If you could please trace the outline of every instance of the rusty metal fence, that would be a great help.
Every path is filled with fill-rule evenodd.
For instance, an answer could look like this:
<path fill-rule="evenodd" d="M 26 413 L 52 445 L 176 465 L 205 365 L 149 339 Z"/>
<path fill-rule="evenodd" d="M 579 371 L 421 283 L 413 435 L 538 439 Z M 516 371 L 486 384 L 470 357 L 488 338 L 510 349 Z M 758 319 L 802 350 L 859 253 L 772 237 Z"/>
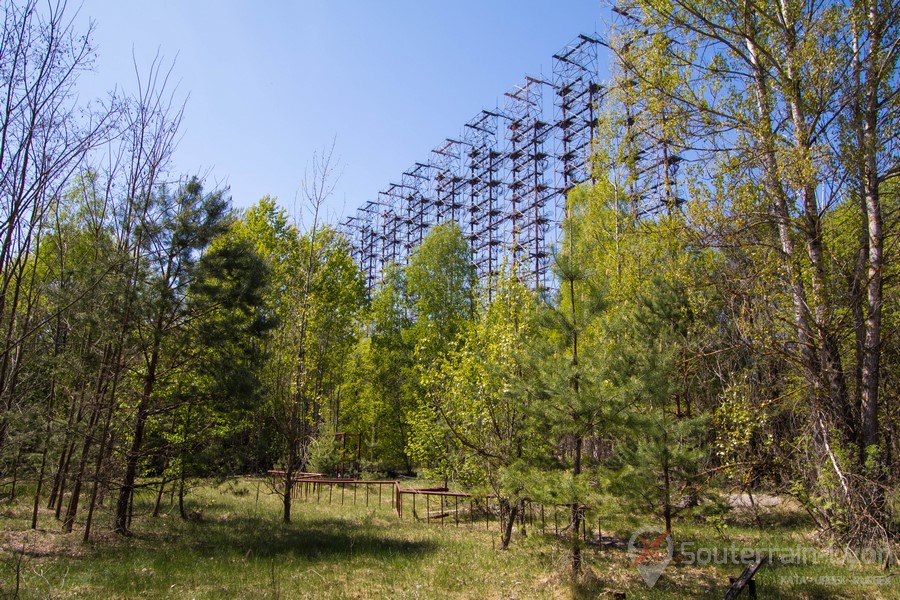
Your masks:
<path fill-rule="evenodd" d="M 401 521 L 410 513 L 414 520 L 429 524 L 483 526 L 488 531 L 494 523 L 501 528 L 507 516 L 507 508 L 494 496 L 477 496 L 469 493 L 450 491 L 447 487 L 404 488 L 399 480 L 364 480 L 326 477 L 322 474 L 303 472 L 292 477 L 292 491 L 295 497 L 319 503 L 390 508 Z M 517 518 L 520 524 L 545 534 L 570 535 L 571 504 L 543 504 L 526 500 Z M 600 543 L 602 539 L 601 518 L 587 506 L 581 506 L 581 536 L 584 541 Z M 286 474 L 282 471 L 268 471 L 274 485 Z"/>

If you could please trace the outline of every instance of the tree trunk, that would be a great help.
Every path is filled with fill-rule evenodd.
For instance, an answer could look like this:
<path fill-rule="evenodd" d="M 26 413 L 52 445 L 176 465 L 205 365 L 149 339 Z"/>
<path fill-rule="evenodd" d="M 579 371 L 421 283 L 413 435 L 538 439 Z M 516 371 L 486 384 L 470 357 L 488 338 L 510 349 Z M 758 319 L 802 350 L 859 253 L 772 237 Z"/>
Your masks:
<path fill-rule="evenodd" d="M 507 516 L 507 519 L 504 525 L 500 549 L 504 550 L 508 549 L 511 538 L 514 525 L 519 514 L 520 502 L 516 501 L 511 506 L 509 500 L 505 498 L 501 500 L 501 514 L 505 512 Z"/>
<path fill-rule="evenodd" d="M 55 508 L 55 517 L 58 521 L 60 518 L 62 505 L 69 472 L 69 468 L 73 454 L 75 449 L 76 441 L 72 439 L 65 454 L 65 461 L 58 479 L 58 488 L 56 489 Z"/>
<path fill-rule="evenodd" d="M 861 440 L 863 448 L 864 460 L 869 457 L 869 449 L 879 443 L 878 420 L 878 404 L 880 373 L 883 272 L 884 268 L 883 245 L 883 219 L 879 193 L 880 177 L 878 163 L 880 86 L 886 74 L 882 70 L 881 58 L 883 29 L 886 16 L 880 13 L 876 3 L 868 3 L 866 19 L 869 26 L 869 45 L 866 63 L 866 77 L 864 106 L 863 155 L 865 196 L 864 201 L 866 225 L 868 236 L 868 261 L 866 295 L 867 316 L 865 326 L 864 358 L 862 372 Z"/>
<path fill-rule="evenodd" d="M 804 224 L 802 231 L 805 238 L 810 266 L 810 276 L 816 340 L 820 353 L 820 369 L 823 387 L 827 387 L 830 413 L 840 422 L 845 433 L 845 439 L 852 439 L 853 417 L 848 400 L 846 381 L 836 338 L 832 326 L 833 316 L 827 290 L 828 286 L 822 240 L 822 223 L 816 195 L 817 183 L 813 175 L 806 175 L 800 189 Z M 784 32 L 786 56 L 787 92 L 794 132 L 794 148 L 801 164 L 811 161 L 812 148 L 810 138 L 812 133 L 807 122 L 807 112 L 804 105 L 803 84 L 797 71 L 797 38 L 796 27 L 786 7 L 782 1 L 782 28 Z"/>
<path fill-rule="evenodd" d="M 292 483 L 295 467 L 295 448 L 294 444 L 289 442 L 288 457 L 284 479 L 283 510 L 283 522 L 288 525 L 291 521 L 292 495 Z"/>
<path fill-rule="evenodd" d="M 664 478 L 664 517 L 666 532 L 672 532 L 672 512 L 671 485 L 671 471 L 668 458 L 668 442 L 665 440 L 664 454 L 662 467 Z"/>
<path fill-rule="evenodd" d="M 40 466 L 38 472 L 32 514 L 31 528 L 36 530 L 37 526 L 41 494 L 46 473 L 50 442 L 53 426 L 53 411 L 57 394 L 57 381 L 55 372 L 50 383 L 50 389 L 47 401 L 46 412 L 46 420 L 43 434 Z M 59 314 L 56 319 L 56 327 L 54 335 L 54 349 L 53 356 L 54 360 L 58 359 L 62 345 L 62 321 Z"/>
<path fill-rule="evenodd" d="M 168 481 L 163 477 L 160 483 L 152 514 L 153 517 L 157 517 L 159 516 L 162 498 L 163 497 L 166 484 Z"/>
<path fill-rule="evenodd" d="M 791 219 L 785 192 L 779 177 L 776 154 L 773 141 L 774 133 L 771 121 L 771 106 L 768 80 L 759 58 L 759 51 L 756 45 L 753 16 L 746 14 L 747 28 L 753 33 L 745 38 L 753 69 L 752 74 L 758 114 L 760 121 L 758 139 L 762 147 L 762 157 L 765 174 L 765 187 L 774 204 L 774 217 L 780 245 L 778 250 L 782 260 L 782 269 L 789 289 L 794 311 L 794 319 L 802 365 L 806 378 L 818 388 L 818 362 L 813 351 L 813 338 L 811 328 L 811 319 L 802 276 L 796 263 L 796 254 L 791 223 Z"/>
<path fill-rule="evenodd" d="M 21 452 L 21 448 L 20 445 L 17 449 L 12 471 L 11 488 L 9 499 L 9 502 L 12 503 L 15 501 L 16 493 L 18 470 L 20 462 Z"/>
<path fill-rule="evenodd" d="M 110 448 L 111 428 L 111 423 L 115 408 L 115 402 L 119 373 L 118 368 L 113 377 L 111 392 L 106 414 L 100 442 L 94 467 L 94 474 L 87 516 L 86 517 L 83 541 L 87 542 L 89 541 L 95 507 L 98 499 L 98 493 L 101 483 L 104 460 Z"/>
<path fill-rule="evenodd" d="M 187 519 L 187 514 L 184 507 L 184 495 L 186 476 L 188 465 L 188 457 L 186 441 L 190 432 L 193 402 L 193 398 L 187 404 L 184 425 L 184 434 L 181 441 L 180 455 L 179 491 L 178 496 L 179 512 L 182 519 Z M 176 424 L 173 421 L 173 430 Z"/>
<path fill-rule="evenodd" d="M 107 371 L 112 349 L 111 343 L 107 342 L 105 345 L 93 393 L 94 400 L 84 437 L 78 468 L 75 475 L 75 481 L 62 528 L 63 532 L 68 533 L 72 531 L 79 505 L 82 487 L 86 472 L 90 449 L 95 439 L 97 425 L 102 413 L 102 400 L 106 393 L 107 383 L 106 379 Z"/>
<path fill-rule="evenodd" d="M 75 474 L 74 482 L 72 491 L 62 527 L 63 533 L 69 533 L 72 531 L 78 508 L 83 481 L 87 465 L 89 455 L 89 451 L 93 440 L 93 431 L 99 419 L 100 407 L 95 407 L 92 411 L 82 447 L 77 470 Z"/>
<path fill-rule="evenodd" d="M 112 379 L 109 389 L 109 396 L 100 442 L 94 467 L 94 474 L 91 493 L 83 538 L 84 543 L 89 541 L 94 511 L 100 490 L 103 471 L 103 465 L 112 449 L 112 434 L 111 429 L 112 419 L 115 412 L 119 381 L 123 369 L 122 363 L 124 327 L 119 334 L 112 362 L 113 367 Z M 101 506 L 103 501 L 103 496 L 101 492 L 99 499 Z"/>
<path fill-rule="evenodd" d="M 576 576 L 580 573 L 582 564 L 581 543 L 579 535 L 581 527 L 581 505 L 577 500 L 572 503 L 571 510 L 570 520 L 572 540 L 571 561 L 572 576 Z M 582 467 L 581 463 L 583 446 L 583 437 L 577 436 L 575 443 L 575 454 L 573 470 L 573 475 L 576 477 L 581 474 Z"/>
<path fill-rule="evenodd" d="M 184 500 L 185 494 L 185 473 L 183 469 L 182 470 L 179 482 L 178 495 L 178 501 L 179 513 L 182 520 L 187 520 L 187 514 L 185 508 Z M 162 495 L 160 490 L 160 497 Z"/>
<path fill-rule="evenodd" d="M 126 455 L 126 467 L 117 501 L 114 528 L 117 533 L 125 535 L 129 534 L 130 515 L 138 464 L 140 458 L 144 432 L 148 417 L 151 400 L 156 380 L 156 373 L 161 343 L 159 330 L 157 329 L 148 366 L 148 370 L 145 376 L 141 399 L 138 405 L 133 438 L 132 443 Z"/>
<path fill-rule="evenodd" d="M 70 406 L 67 427 L 59 462 L 54 479 L 54 483 L 47 506 L 48 509 L 56 507 L 56 518 L 59 518 L 62 496 L 64 492 L 70 462 L 76 446 L 75 433 L 76 425 L 82 421 L 84 404 L 83 400 L 84 392 L 83 387 L 81 394 L 77 401 L 73 400 Z"/>
<path fill-rule="evenodd" d="M 49 432 L 45 432 L 44 446 L 42 450 L 40 467 L 39 467 L 32 511 L 31 529 L 36 529 L 37 527 L 41 493 L 45 475 L 48 450 L 48 446 Z"/>

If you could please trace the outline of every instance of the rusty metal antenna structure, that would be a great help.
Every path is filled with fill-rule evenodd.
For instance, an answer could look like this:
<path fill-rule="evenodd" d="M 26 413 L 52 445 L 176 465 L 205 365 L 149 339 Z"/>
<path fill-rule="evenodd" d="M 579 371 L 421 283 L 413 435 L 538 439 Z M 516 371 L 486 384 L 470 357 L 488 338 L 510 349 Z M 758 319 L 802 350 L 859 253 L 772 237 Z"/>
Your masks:
<path fill-rule="evenodd" d="M 608 45 L 596 35 L 581 35 L 553 57 L 551 77 L 525 77 L 524 81 L 504 95 L 502 107 L 481 111 L 464 125 L 461 133 L 438 144 L 423 161 L 416 162 L 400 176 L 400 183 L 391 183 L 338 226 L 350 242 L 354 258 L 365 272 L 369 291 L 377 285 L 390 263 L 402 266 L 433 225 L 449 221 L 457 222 L 471 243 L 473 264 L 483 285 L 489 290 L 504 261 L 534 290 L 555 289 L 551 268 L 553 249 L 559 241 L 568 192 L 577 185 L 591 180 L 591 151 L 597 135 L 597 119 L 607 90 L 601 82 L 600 51 Z M 662 156 L 649 170 L 663 168 L 666 193 L 671 191 L 670 169 L 678 160 L 662 147 Z"/>

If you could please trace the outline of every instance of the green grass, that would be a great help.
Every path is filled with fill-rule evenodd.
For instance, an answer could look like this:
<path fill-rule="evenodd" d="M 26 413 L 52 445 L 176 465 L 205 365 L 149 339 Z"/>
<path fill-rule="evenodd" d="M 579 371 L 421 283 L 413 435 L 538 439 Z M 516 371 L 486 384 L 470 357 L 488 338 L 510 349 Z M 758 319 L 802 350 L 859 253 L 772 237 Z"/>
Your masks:
<path fill-rule="evenodd" d="M 336 489 L 330 505 L 325 494 L 295 503 L 294 523 L 286 526 L 280 522 L 280 501 L 255 480 L 232 480 L 222 483 L 207 482 L 191 491 L 190 508 L 202 513 L 200 520 L 184 521 L 164 502 L 165 515 L 149 517 L 153 498 L 149 490 L 136 499 L 135 536 L 123 539 L 109 532 L 110 514 L 102 512 L 95 542 L 81 545 L 79 532 L 63 535 L 51 513 L 42 514 L 38 532 L 28 530 L 28 500 L 7 506 L 0 516 L 0 596 L 13 594 L 18 565 L 20 598 L 111 598 L 539 598 L 602 597 L 605 590 L 625 591 L 628 598 L 723 598 L 729 577 L 740 575 L 741 564 L 685 564 L 685 555 L 677 555 L 651 590 L 641 579 L 624 549 L 588 547 L 585 551 L 586 575 L 574 586 L 568 581 L 567 545 L 550 533 L 542 536 L 539 523 L 532 523 L 527 538 L 516 536 L 509 551 L 499 552 L 497 522 L 454 525 L 427 524 L 413 519 L 409 504 L 401 522 L 391 508 L 391 494 L 384 493 L 380 505 L 373 487 L 366 507 L 363 490 L 344 492 L 343 505 Z M 900 598 L 900 582 L 869 586 L 861 577 L 885 575 L 878 566 L 857 567 L 830 560 L 818 565 L 778 565 L 764 567 L 757 575 L 759 598 Z M 717 527 L 688 519 L 678 523 L 675 533 L 676 552 L 685 541 L 694 549 L 813 547 L 812 530 L 798 512 L 785 509 L 768 513 L 764 533 L 735 517 Z M 603 531 L 626 540 L 646 519 L 620 518 Z"/>

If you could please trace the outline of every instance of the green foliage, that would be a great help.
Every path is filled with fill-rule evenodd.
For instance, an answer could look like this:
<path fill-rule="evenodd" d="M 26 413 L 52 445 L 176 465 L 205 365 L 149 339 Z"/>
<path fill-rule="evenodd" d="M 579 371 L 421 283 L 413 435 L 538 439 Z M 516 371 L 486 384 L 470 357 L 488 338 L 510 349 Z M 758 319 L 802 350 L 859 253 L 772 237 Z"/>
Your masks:
<path fill-rule="evenodd" d="M 446 353 L 457 344 L 475 310 L 474 293 L 474 273 L 469 246 L 458 225 L 450 223 L 433 227 L 420 245 L 411 255 L 405 269 L 392 264 L 385 268 L 383 280 L 374 292 L 364 327 L 368 337 L 360 342 L 348 366 L 348 386 L 342 401 L 344 408 L 341 426 L 348 425 L 351 432 L 362 433 L 367 460 L 391 472 L 412 472 L 414 455 L 423 466 L 433 467 L 442 462 L 441 473 L 450 476 L 455 462 L 444 450 L 453 446 L 452 436 L 436 433 L 439 416 L 425 400 L 426 388 L 422 380 L 434 369 L 439 369 Z"/>
<path fill-rule="evenodd" d="M 309 471 L 318 473 L 322 473 L 328 476 L 334 476 L 341 462 L 340 452 L 337 441 L 333 434 L 329 431 L 325 431 L 313 438 L 309 443 L 307 450 L 307 458 Z"/>
<path fill-rule="evenodd" d="M 663 518 L 666 529 L 671 530 L 673 517 L 683 508 L 698 503 L 704 481 L 702 473 L 709 460 L 708 419 L 706 415 L 689 415 L 678 409 L 674 400 L 679 393 L 683 394 L 680 360 L 693 318 L 687 296 L 681 286 L 655 277 L 652 287 L 639 301 L 632 314 L 626 315 L 619 333 L 623 342 L 621 347 L 623 371 L 631 381 L 629 409 L 624 425 L 618 436 L 610 491 L 642 503 L 644 510 L 651 510 Z"/>
<path fill-rule="evenodd" d="M 271 198 L 265 198 L 246 212 L 236 231 L 256 247 L 272 275 L 272 285 L 263 298 L 263 315 L 279 324 L 265 342 L 266 363 L 263 378 L 266 406 L 256 420 L 277 433 L 279 440 L 269 438 L 265 461 L 287 460 L 290 453 L 298 453 L 296 467 L 309 458 L 303 454 L 326 425 L 333 432 L 340 421 L 341 396 L 348 360 L 357 338 L 357 316 L 365 301 L 365 289 L 360 269 L 352 260 L 346 240 L 330 227 L 318 227 L 302 234 L 290 222 L 285 212 Z"/>
<path fill-rule="evenodd" d="M 898 268 L 897 54 L 900 10 L 867 2 L 740 6 L 699 0 L 640 0 L 621 7 L 622 20 L 607 38 L 616 54 L 595 125 L 591 181 L 571 190 L 554 262 L 555 288 L 539 300 L 520 283 L 514 269 L 477 292 L 470 242 L 458 223 L 435 224 L 403 265 L 388 265 L 370 299 L 346 239 L 318 221 L 318 208 L 330 188 L 312 183 L 313 227 L 303 232 L 269 196 L 235 217 L 223 190 L 206 192 L 198 179 L 162 184 L 156 173 L 166 158 L 123 176 L 90 169 L 58 184 L 63 193 L 12 191 L 0 273 L 0 319 L 5 340 L 0 358 L 0 474 L 40 481 L 34 515 L 46 496 L 61 519 L 64 507 L 76 518 L 80 490 L 118 487 L 123 518 L 138 477 L 173 477 L 280 467 L 331 471 L 347 458 L 337 449 L 335 433 L 360 434 L 363 463 L 386 474 L 421 472 L 500 499 L 508 515 L 529 498 L 567 507 L 574 567 L 578 565 L 580 509 L 658 514 L 668 526 L 712 485 L 785 491 L 796 496 L 823 528 L 842 536 L 897 536 L 890 517 L 897 478 L 900 371 Z M 148 154 L 135 137 L 136 163 Z"/>
<path fill-rule="evenodd" d="M 469 325 L 439 365 L 424 374 L 423 381 L 427 395 L 414 426 L 415 436 L 411 444 L 412 455 L 423 464 L 429 465 L 433 475 L 458 481 L 471 488 L 488 488 L 491 493 L 503 497 L 521 497 L 525 489 L 516 472 L 528 466 L 546 449 L 544 439 L 531 420 L 530 398 L 520 392 L 525 348 L 532 344 L 535 331 L 536 298 L 512 274 L 498 277 L 490 302 L 486 301 L 479 317 Z"/>
<path fill-rule="evenodd" d="M 0 549 L 0 594 L 13 594 L 19 564 L 20 596 L 77 595 L 100 599 L 129 597 L 168 598 L 175 593 L 200 598 L 271 596 L 302 597 L 314 589 L 316 597 L 335 599 L 359 595 L 364 581 L 366 597 L 415 596 L 461 598 L 514 595 L 523 599 L 572 596 L 572 584 L 558 573 L 563 556 L 548 507 L 545 525 L 536 512 L 528 538 L 499 557 L 496 552 L 496 522 L 461 520 L 460 527 L 427 525 L 410 518 L 409 505 L 402 521 L 393 512 L 393 495 L 385 494 L 380 505 L 373 488 L 366 504 L 362 487 L 354 504 L 352 489 L 346 486 L 342 505 L 338 486 L 330 503 L 324 490 L 318 502 L 315 493 L 301 499 L 304 519 L 289 528 L 277 522 L 280 506 L 259 479 L 229 478 L 223 481 L 205 480 L 196 483 L 188 507 L 199 518 L 187 521 L 170 518 L 168 498 L 164 498 L 162 518 L 150 518 L 155 496 L 150 490 L 139 492 L 135 502 L 135 528 L 142 535 L 81 546 L 79 555 L 73 557 L 69 537 L 58 531 L 51 514 L 41 515 L 39 540 L 21 530 L 21 505 L 8 506 L 0 516 L 0 529 L 23 540 Z M 724 597 L 731 577 L 737 576 L 743 567 L 721 559 L 694 565 L 669 564 L 652 590 L 630 566 L 634 560 L 623 548 L 586 546 L 584 562 L 593 573 L 585 597 L 601 597 L 612 581 L 616 590 L 646 600 Z M 755 577 L 759 589 L 778 600 L 836 596 L 853 600 L 898 597 L 879 564 L 858 563 L 842 550 L 835 556 L 819 553 L 816 561 L 762 568 Z M 788 506 L 767 511 L 765 531 L 748 526 L 744 519 L 732 514 L 723 521 L 688 523 L 676 542 L 699 556 L 700 547 L 715 557 L 744 548 L 807 549 L 815 532 L 802 509 Z M 604 535 L 628 538 L 640 523 L 618 517 L 604 521 Z M 829 581 L 828 585 L 804 585 L 802 581 Z"/>
<path fill-rule="evenodd" d="M 375 289 L 368 311 L 363 315 L 361 328 L 367 336 L 361 337 L 347 363 L 346 374 L 346 385 L 343 390 L 340 427 L 346 431 L 362 434 L 363 455 L 369 463 L 387 472 L 412 472 L 413 466 L 407 453 L 411 415 L 418 405 L 419 373 L 414 360 L 415 339 L 413 335 L 410 300 L 406 291 L 405 272 L 392 264 L 385 269 L 383 280 Z"/>
<path fill-rule="evenodd" d="M 463 328 L 463 324 L 474 315 L 475 284 L 470 247 L 459 225 L 453 222 L 434 226 L 422 242 L 411 254 L 405 272 L 406 289 L 416 316 L 414 335 L 419 346 L 427 346 L 429 354 L 434 355 L 453 341 Z"/>
<path fill-rule="evenodd" d="M 414 347 L 413 356 L 417 376 L 414 382 L 415 407 L 409 414 L 410 433 L 407 442 L 407 450 L 411 457 L 435 476 L 446 478 L 462 477 L 472 481 L 473 475 L 459 460 L 459 439 L 441 425 L 441 412 L 439 406 L 428 400 L 428 388 L 434 372 L 440 370 L 449 353 L 461 345 L 461 337 L 475 311 L 474 271 L 471 261 L 471 248 L 457 223 L 447 223 L 433 227 L 420 245 L 411 255 L 405 271 L 405 288 L 415 320 L 403 337 Z"/>
<path fill-rule="evenodd" d="M 771 448 L 775 441 L 773 433 L 766 427 L 771 424 L 772 417 L 767 406 L 762 406 L 752 398 L 751 387 L 745 383 L 736 382 L 723 392 L 720 404 L 713 415 L 713 422 L 716 435 L 713 449 L 717 458 L 731 473 L 738 474 L 743 471 L 739 465 L 754 464 L 763 454 L 766 448 Z"/>
<path fill-rule="evenodd" d="M 265 359 L 263 342 L 275 324 L 264 311 L 264 299 L 270 283 L 270 273 L 266 264 L 249 241 L 236 234 L 233 229 L 215 239 L 199 261 L 196 277 L 191 286 L 189 301 L 198 315 L 193 324 L 191 346 L 196 354 L 190 368 L 181 376 L 178 391 L 185 399 L 176 412 L 172 439 L 179 444 L 180 455 L 176 467 L 196 475 L 210 472 L 258 470 L 253 449 L 240 441 L 247 438 L 253 423 L 253 413 L 259 410 L 263 399 L 262 368 Z"/>

